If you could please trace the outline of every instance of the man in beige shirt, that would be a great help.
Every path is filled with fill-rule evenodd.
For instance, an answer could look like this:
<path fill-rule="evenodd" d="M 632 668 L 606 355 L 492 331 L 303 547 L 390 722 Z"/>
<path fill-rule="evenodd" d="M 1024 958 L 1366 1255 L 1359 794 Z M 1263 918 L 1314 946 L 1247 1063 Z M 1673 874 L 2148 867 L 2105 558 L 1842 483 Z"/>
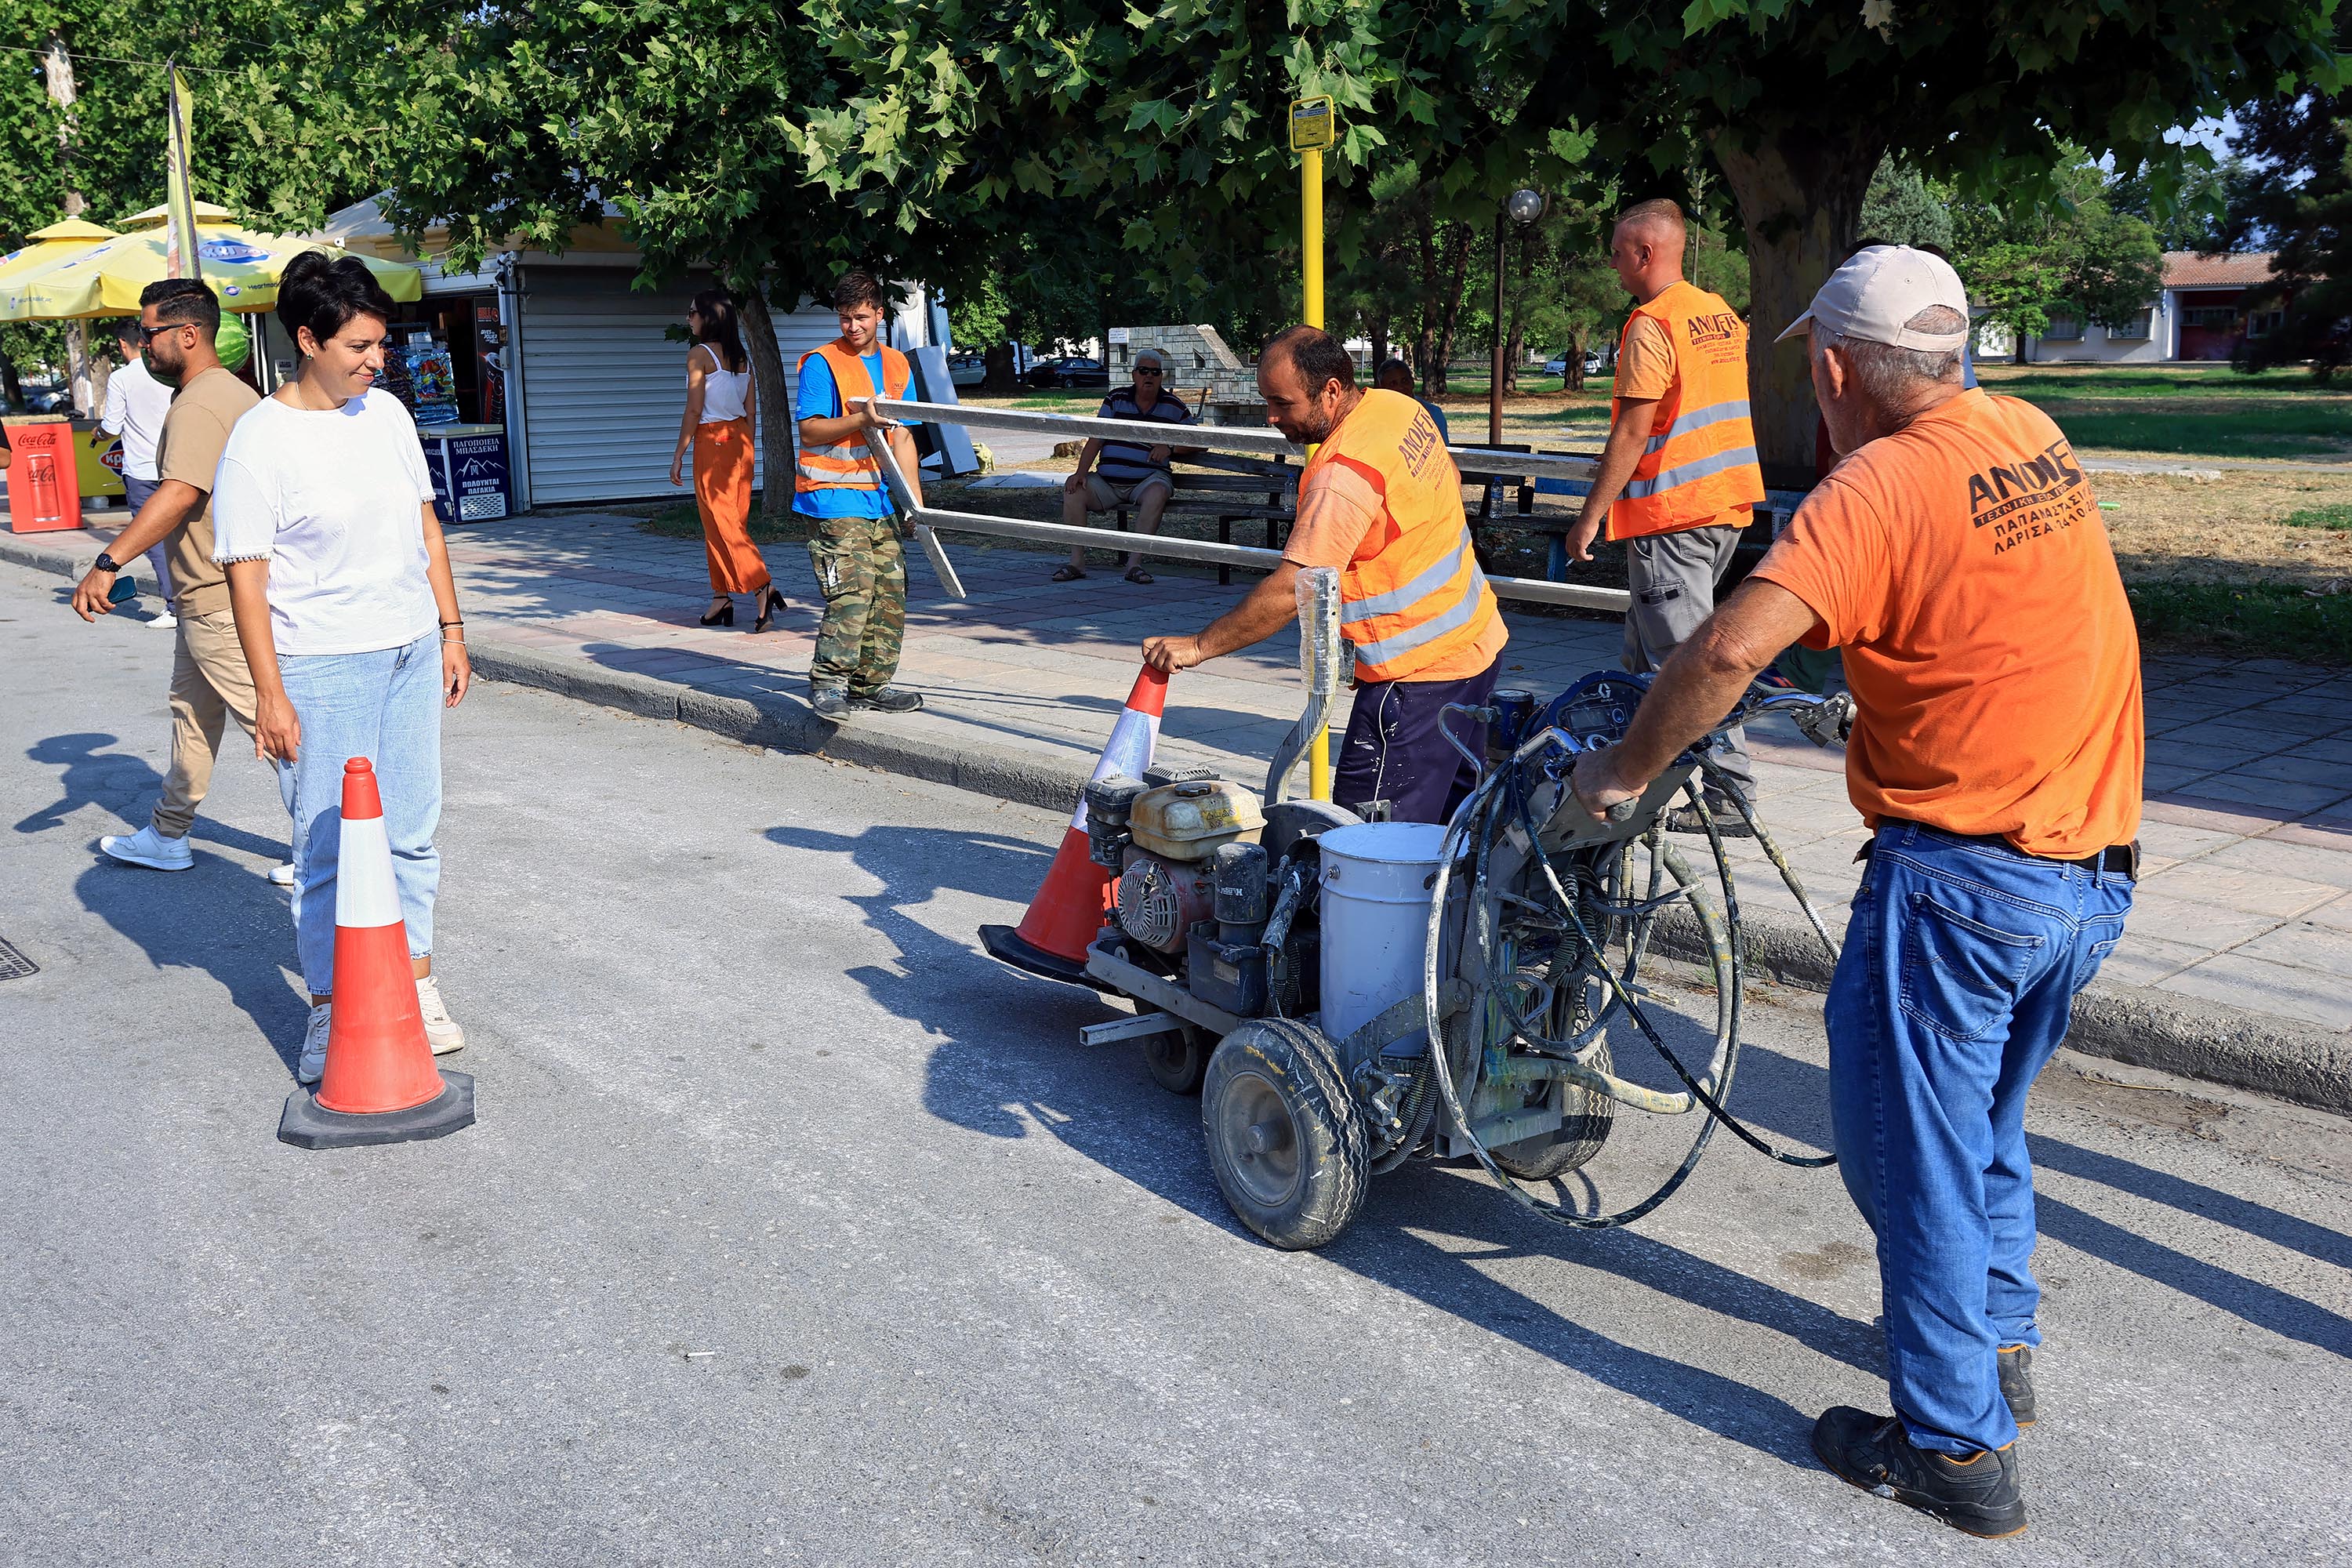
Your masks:
<path fill-rule="evenodd" d="M 221 364 L 215 347 L 221 310 L 211 289 L 199 280 L 181 279 L 151 283 L 142 293 L 141 331 L 148 362 L 160 379 L 177 384 L 158 445 L 156 489 L 79 585 L 72 605 L 86 621 L 110 611 L 110 594 L 121 564 L 160 542 L 165 544 L 176 595 L 177 641 L 169 699 L 174 726 L 171 766 L 149 826 L 136 834 L 101 837 L 100 848 L 113 859 L 162 870 L 183 870 L 194 865 L 187 835 L 205 795 L 226 719 L 232 712 L 249 734 L 255 728 L 256 689 L 236 633 L 225 571 L 213 562 L 211 492 L 222 451 L 237 419 L 258 402 L 258 394 Z"/>

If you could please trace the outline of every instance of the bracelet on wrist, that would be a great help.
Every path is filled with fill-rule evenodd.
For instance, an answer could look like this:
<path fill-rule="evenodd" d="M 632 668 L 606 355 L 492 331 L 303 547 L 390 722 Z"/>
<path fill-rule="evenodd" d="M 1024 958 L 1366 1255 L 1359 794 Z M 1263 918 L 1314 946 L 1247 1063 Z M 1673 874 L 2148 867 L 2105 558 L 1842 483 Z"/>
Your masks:
<path fill-rule="evenodd" d="M 455 619 L 439 621 L 438 624 L 441 628 L 446 629 L 452 626 L 461 626 L 465 624 L 462 616 Z"/>

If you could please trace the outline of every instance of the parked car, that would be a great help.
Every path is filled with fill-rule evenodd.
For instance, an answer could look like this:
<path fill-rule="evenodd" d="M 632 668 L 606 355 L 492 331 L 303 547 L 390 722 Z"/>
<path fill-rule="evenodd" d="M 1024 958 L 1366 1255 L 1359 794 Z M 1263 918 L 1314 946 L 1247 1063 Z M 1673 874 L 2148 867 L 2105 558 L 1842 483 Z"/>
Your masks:
<path fill-rule="evenodd" d="M 28 411 L 37 413 L 71 412 L 72 399 L 70 390 L 66 388 L 38 390 L 27 389 L 24 397 Z"/>
<path fill-rule="evenodd" d="M 950 357 L 948 363 L 952 384 L 960 389 L 982 385 L 986 379 L 987 370 L 984 356 L 978 354 L 958 354 Z"/>
<path fill-rule="evenodd" d="M 1108 386 L 1109 382 L 1108 370 L 1101 361 L 1083 356 L 1063 356 L 1041 362 L 1025 378 L 1028 384 L 1037 387 Z"/>
<path fill-rule="evenodd" d="M 1586 353 L 1583 363 L 1583 373 L 1588 377 L 1600 375 L 1611 368 L 1610 356 L 1605 350 L 1596 349 Z"/>
<path fill-rule="evenodd" d="M 1555 356 L 1546 362 L 1543 367 L 1543 374 L 1566 378 L 1568 363 L 1566 356 Z"/>

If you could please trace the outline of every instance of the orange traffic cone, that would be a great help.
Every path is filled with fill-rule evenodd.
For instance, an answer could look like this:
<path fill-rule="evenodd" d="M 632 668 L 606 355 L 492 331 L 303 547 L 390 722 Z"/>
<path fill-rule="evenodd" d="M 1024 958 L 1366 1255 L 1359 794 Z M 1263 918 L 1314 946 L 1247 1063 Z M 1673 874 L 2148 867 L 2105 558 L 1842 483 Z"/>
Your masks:
<path fill-rule="evenodd" d="M 1002 963 L 1044 977 L 1080 984 L 1093 984 L 1085 973 L 1085 956 L 1112 905 L 1112 873 L 1090 858 L 1086 805 L 1082 797 L 1047 874 L 1017 930 L 996 924 L 979 930 L 984 950 Z M 1091 777 L 1097 779 L 1117 772 L 1139 778 L 1150 764 L 1165 702 L 1168 675 L 1147 665 L 1140 672 Z"/>
<path fill-rule="evenodd" d="M 352 758 L 345 766 L 336 889 L 335 975 L 326 1064 L 316 1090 L 297 1088 L 286 1103 L 278 1135 L 283 1142 L 315 1149 L 440 1137 L 475 1122 L 473 1080 L 467 1073 L 436 1071 L 421 1016 L 375 775 L 368 758 Z"/>

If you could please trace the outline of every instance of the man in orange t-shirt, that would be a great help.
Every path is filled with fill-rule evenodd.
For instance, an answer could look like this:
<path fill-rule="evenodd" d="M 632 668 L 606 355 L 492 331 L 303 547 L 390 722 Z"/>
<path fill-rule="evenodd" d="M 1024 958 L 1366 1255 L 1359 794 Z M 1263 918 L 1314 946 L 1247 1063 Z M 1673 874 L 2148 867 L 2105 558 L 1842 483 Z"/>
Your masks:
<path fill-rule="evenodd" d="M 1475 783 L 1475 770 L 1447 739 L 1447 706 L 1483 708 L 1493 688 L 1497 657 L 1508 637 L 1495 596 L 1475 558 L 1462 501 L 1460 477 L 1433 419 L 1413 398 L 1387 390 L 1359 391 L 1349 351 L 1321 329 L 1294 326 L 1267 342 L 1256 376 L 1271 423 L 1293 441 L 1319 448 L 1301 476 L 1297 521 L 1279 565 L 1235 607 L 1196 636 L 1147 637 L 1143 656 L 1156 668 L 1173 671 L 1257 643 L 1296 617 L 1295 579 L 1300 568 L 1329 567 L 1339 571 L 1342 632 L 1356 649 L 1357 693 L 1331 785 L 1334 803 L 1368 816 L 1381 808 L 1395 821 L 1445 822 Z M 1484 754 L 1484 725 L 1455 715 L 1451 732 L 1472 755 Z"/>
<path fill-rule="evenodd" d="M 1576 793 L 1595 812 L 1633 795 L 1721 719 L 1775 654 L 1792 642 L 1841 648 L 1857 711 L 1847 763 L 1851 797 L 1875 831 L 1826 1005 L 1832 1133 L 1847 1188 L 1877 1237 L 1894 1417 L 1835 1407 L 1815 1425 L 1814 1450 L 1839 1475 L 1981 1536 L 2026 1528 L 2013 1447 L 2034 1415 L 2030 1360 L 2038 1343 L 2032 1185 L 2022 1122 L 2027 1090 L 2066 1032 L 2072 1000 L 2120 938 L 2134 890 L 2144 742 L 2138 649 L 2130 610 L 2088 480 L 2057 426 L 2032 405 L 1962 385 L 1968 303 L 1958 278 L 1942 258 L 1903 247 L 1874 247 L 1842 266 L 1785 335 L 1804 333 L 1817 396 L 1843 462 L 1812 493 L 1755 573 L 1664 666 L 1620 745 L 1579 759 Z"/>

